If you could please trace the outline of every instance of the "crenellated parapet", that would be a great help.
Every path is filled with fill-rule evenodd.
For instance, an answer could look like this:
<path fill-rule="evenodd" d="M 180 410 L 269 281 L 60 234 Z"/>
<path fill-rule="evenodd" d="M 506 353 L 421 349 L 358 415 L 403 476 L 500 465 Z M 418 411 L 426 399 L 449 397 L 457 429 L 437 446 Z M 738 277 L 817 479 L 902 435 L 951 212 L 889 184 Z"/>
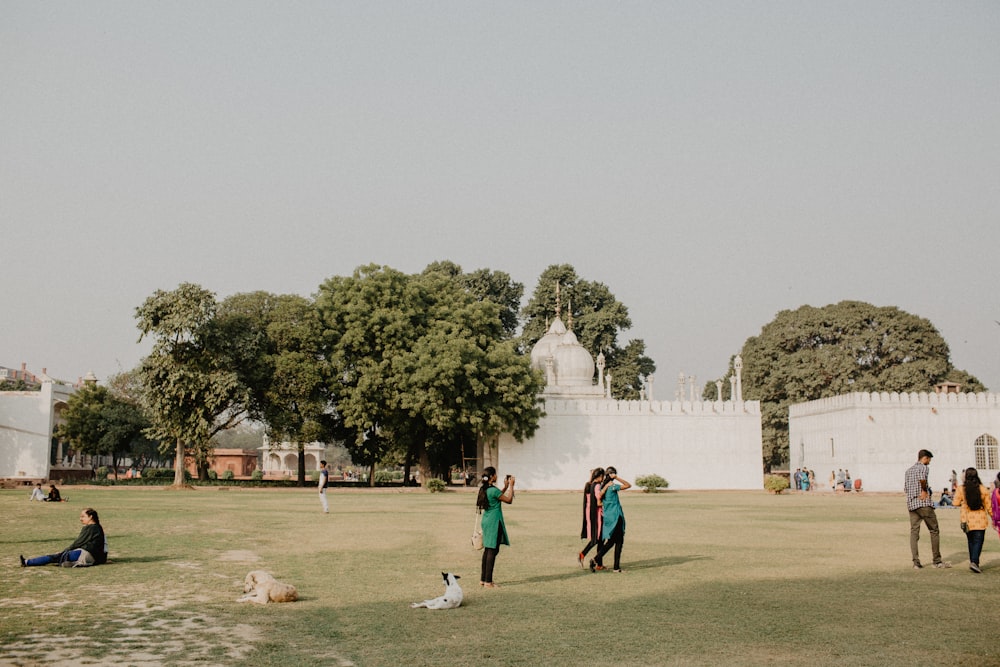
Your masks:
<path fill-rule="evenodd" d="M 662 401 L 587 399 L 562 399 L 546 397 L 544 409 L 547 416 L 576 415 L 640 415 L 682 417 L 703 416 L 731 416 L 760 415 L 760 401 Z"/>
<path fill-rule="evenodd" d="M 793 405 L 789 407 L 789 415 L 793 417 L 817 414 L 836 410 L 862 407 L 877 408 L 920 407 L 946 408 L 997 407 L 1000 403 L 1000 394 L 983 392 L 977 393 L 897 392 L 854 392 Z"/>

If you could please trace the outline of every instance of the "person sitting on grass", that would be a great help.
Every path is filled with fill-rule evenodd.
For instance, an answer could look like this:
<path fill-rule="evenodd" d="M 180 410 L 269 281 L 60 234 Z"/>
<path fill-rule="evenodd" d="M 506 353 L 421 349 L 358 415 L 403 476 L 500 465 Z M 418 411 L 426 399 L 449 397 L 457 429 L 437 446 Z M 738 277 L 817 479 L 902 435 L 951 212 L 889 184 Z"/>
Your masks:
<path fill-rule="evenodd" d="M 49 495 L 44 499 L 49 502 L 61 502 L 62 500 L 61 495 L 58 489 L 57 489 L 53 483 L 50 487 Z"/>
<path fill-rule="evenodd" d="M 33 490 L 29 499 L 31 501 L 45 501 L 45 495 L 41 487 L 41 483 L 37 483 Z"/>
<path fill-rule="evenodd" d="M 947 487 L 942 490 L 940 499 L 938 503 L 939 507 L 953 507 L 953 500 L 948 488 Z"/>
<path fill-rule="evenodd" d="M 68 567 L 84 567 L 107 563 L 107 546 L 105 534 L 99 520 L 98 514 L 93 508 L 86 508 L 81 511 L 80 521 L 83 526 L 76 540 L 66 549 L 59 553 L 25 559 L 23 555 L 20 556 L 21 567 L 41 566 L 51 564 L 56 564 Z"/>

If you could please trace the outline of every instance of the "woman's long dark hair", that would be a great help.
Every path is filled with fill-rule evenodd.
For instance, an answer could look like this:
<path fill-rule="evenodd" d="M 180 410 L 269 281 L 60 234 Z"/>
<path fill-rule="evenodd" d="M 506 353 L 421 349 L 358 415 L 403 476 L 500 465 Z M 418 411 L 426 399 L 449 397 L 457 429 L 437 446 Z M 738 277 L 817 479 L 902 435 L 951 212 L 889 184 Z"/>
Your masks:
<path fill-rule="evenodd" d="M 967 468 L 965 472 L 964 490 L 966 503 L 969 509 L 973 511 L 979 511 L 983 509 L 982 500 L 980 490 L 982 483 L 975 468 Z"/>
<path fill-rule="evenodd" d="M 481 477 L 481 487 L 480 487 L 477 499 L 477 507 L 481 510 L 485 511 L 488 507 L 488 501 L 486 493 L 487 489 L 491 486 L 490 481 L 496 474 L 496 469 L 491 466 L 485 468 Z"/>
<path fill-rule="evenodd" d="M 86 514 L 91 518 L 94 523 L 99 525 L 100 523 L 99 517 L 97 511 L 91 508 L 85 508 L 81 511 Z"/>
<path fill-rule="evenodd" d="M 589 481 L 585 484 L 584 489 L 584 493 L 586 494 L 590 492 L 594 484 L 599 478 L 603 477 L 605 472 L 603 468 L 596 468 L 591 471 L 591 475 Z"/>

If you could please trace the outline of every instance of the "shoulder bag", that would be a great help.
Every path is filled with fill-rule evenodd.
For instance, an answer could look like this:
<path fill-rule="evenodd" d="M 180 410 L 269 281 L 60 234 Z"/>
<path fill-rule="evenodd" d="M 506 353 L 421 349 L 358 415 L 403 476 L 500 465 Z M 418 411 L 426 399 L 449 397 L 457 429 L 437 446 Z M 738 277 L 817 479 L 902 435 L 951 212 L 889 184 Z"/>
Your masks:
<path fill-rule="evenodd" d="M 482 528 L 481 525 L 481 519 L 478 509 L 474 515 L 474 524 L 471 539 L 472 547 L 476 550 L 481 550 L 484 548 Z"/>

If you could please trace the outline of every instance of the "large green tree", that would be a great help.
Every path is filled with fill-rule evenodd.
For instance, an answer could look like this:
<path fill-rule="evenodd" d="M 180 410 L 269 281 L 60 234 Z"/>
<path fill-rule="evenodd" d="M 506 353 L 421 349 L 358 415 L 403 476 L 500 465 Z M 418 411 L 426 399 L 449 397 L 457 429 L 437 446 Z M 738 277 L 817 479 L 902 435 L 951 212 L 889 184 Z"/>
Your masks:
<path fill-rule="evenodd" d="M 355 432 L 352 454 L 362 448 L 373 458 L 395 446 L 402 447 L 417 458 L 425 481 L 432 476 L 432 459 L 452 459 L 464 438 L 487 438 L 505 431 L 522 440 L 533 432 L 542 413 L 536 397 L 541 387 L 539 376 L 530 369 L 529 359 L 518 353 L 512 340 L 506 340 L 499 306 L 491 300 L 482 300 L 463 287 L 449 271 L 430 270 L 418 275 L 407 275 L 387 267 L 371 265 L 357 269 L 351 277 L 333 277 L 321 285 L 316 302 L 323 318 L 338 412 L 345 427 Z M 379 451 L 367 451 L 377 444 Z"/>
<path fill-rule="evenodd" d="M 937 383 L 948 380 L 961 382 L 968 391 L 981 391 L 985 389 L 976 378 L 952 366 L 948 345 L 930 321 L 894 307 L 879 307 L 856 301 L 843 301 L 820 308 L 808 306 L 782 311 L 755 336 L 746 341 L 741 352 L 743 362 L 742 381 L 744 400 L 761 400 L 765 469 L 786 464 L 788 459 L 788 409 L 791 404 L 852 392 L 897 392 L 930 391 Z M 715 398 L 715 388 L 713 383 L 705 389 L 705 398 Z M 730 387 L 727 380 L 723 386 L 725 398 L 729 396 Z M 729 374 L 733 371 L 731 359 Z"/>
<path fill-rule="evenodd" d="M 489 301 L 499 306 L 499 316 L 505 338 L 513 338 L 519 325 L 519 311 L 524 289 L 524 284 L 512 280 L 508 273 L 484 268 L 466 274 L 458 264 L 448 261 L 440 261 L 429 264 L 424 271 L 424 275 L 432 273 L 441 273 L 452 279 L 463 289 L 480 301 Z"/>
<path fill-rule="evenodd" d="M 93 455 L 110 456 L 116 476 L 120 461 L 126 457 L 136 458 L 137 450 L 149 444 L 144 432 L 150 425 L 138 405 L 115 393 L 110 388 L 88 383 L 69 398 L 66 409 L 61 414 L 62 422 L 55 428 L 54 436 L 67 442 L 82 453 Z"/>
<path fill-rule="evenodd" d="M 216 325 L 215 317 L 218 303 L 213 293 L 195 284 L 183 283 L 172 291 L 158 290 L 135 310 L 141 339 L 148 336 L 154 339 L 152 351 L 141 361 L 137 370 L 143 389 L 143 403 L 151 423 L 147 434 L 175 450 L 175 486 L 184 485 L 184 459 L 186 451 L 203 458 L 213 434 L 242 422 L 249 415 L 250 395 L 233 364 L 233 358 L 224 333 Z"/>
<path fill-rule="evenodd" d="M 229 356 L 248 390 L 250 415 L 265 424 L 270 435 L 277 440 L 295 443 L 299 450 L 298 479 L 301 486 L 305 484 L 304 444 L 311 441 L 331 441 L 336 419 L 329 392 L 329 364 L 323 353 L 322 327 L 318 312 L 310 300 L 296 295 L 276 295 L 260 291 L 233 295 L 221 302 L 216 316 L 217 326 L 231 349 Z"/>
<path fill-rule="evenodd" d="M 605 284 L 581 279 L 570 264 L 550 265 L 541 275 L 531 298 L 522 311 L 525 322 L 521 337 L 522 349 L 529 350 L 544 334 L 555 316 L 557 285 L 559 297 L 560 315 L 568 325 L 571 317 L 572 329 L 581 345 L 596 357 L 600 352 L 605 354 L 606 371 L 612 375 L 612 395 L 621 399 L 638 399 L 646 378 L 655 372 L 655 362 L 645 355 L 645 345 L 641 339 L 631 340 L 623 349 L 618 342 L 618 335 L 632 326 L 626 306 L 619 301 Z"/>

